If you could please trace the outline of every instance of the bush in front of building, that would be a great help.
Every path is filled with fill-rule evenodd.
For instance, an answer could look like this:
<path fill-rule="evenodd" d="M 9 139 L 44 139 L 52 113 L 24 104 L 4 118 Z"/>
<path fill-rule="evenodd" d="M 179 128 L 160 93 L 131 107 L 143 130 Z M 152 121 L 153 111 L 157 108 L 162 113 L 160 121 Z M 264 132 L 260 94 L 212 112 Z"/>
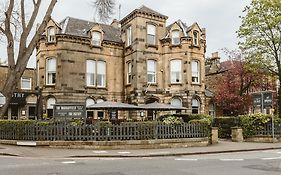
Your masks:
<path fill-rule="evenodd" d="M 265 129 L 265 125 L 272 122 L 272 118 L 274 118 L 274 122 L 277 124 L 279 124 L 281 123 L 281 119 L 277 116 L 273 116 L 268 114 L 257 113 L 259 114 L 253 114 L 241 115 L 239 116 L 240 124 L 243 130 L 243 133 L 244 137 L 248 137 L 256 134 L 256 131 L 259 131 Z"/>
<path fill-rule="evenodd" d="M 232 116 L 232 117 L 227 116 L 223 116 L 219 117 L 215 117 L 213 120 L 213 125 L 214 127 L 218 127 L 218 130 L 219 138 L 231 138 L 231 127 L 235 127 L 239 126 L 239 117 Z"/>
<path fill-rule="evenodd" d="M 183 120 L 181 118 L 174 116 L 168 116 L 164 118 L 163 121 L 164 124 L 177 125 L 179 125 L 183 123 Z"/>

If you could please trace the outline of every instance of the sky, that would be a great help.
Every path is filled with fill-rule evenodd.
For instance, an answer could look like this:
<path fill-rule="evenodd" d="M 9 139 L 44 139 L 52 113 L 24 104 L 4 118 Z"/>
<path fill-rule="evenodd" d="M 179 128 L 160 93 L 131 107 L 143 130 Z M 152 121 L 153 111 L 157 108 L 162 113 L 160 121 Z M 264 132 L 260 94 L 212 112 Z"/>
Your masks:
<path fill-rule="evenodd" d="M 121 3 L 121 8 L 120 13 L 121 19 L 135 9 L 144 5 L 160 13 L 169 17 L 166 24 L 168 25 L 179 19 L 188 25 L 192 25 L 196 21 L 201 28 L 206 28 L 206 36 L 207 48 L 206 57 L 210 57 L 212 52 L 218 52 L 224 60 L 226 56 L 221 49 L 225 48 L 233 50 L 238 48 L 238 40 L 236 32 L 238 30 L 241 23 L 239 16 L 244 15 L 242 12 L 245 6 L 250 4 L 250 0 L 171 0 L 116 0 L 116 12 L 113 16 L 113 18 L 119 19 L 119 12 L 118 7 Z M 95 11 L 91 4 L 93 0 L 59 0 L 53 12 L 52 16 L 55 21 L 59 22 L 68 16 L 88 20 L 93 21 Z M 3 61 L 6 56 L 5 53 L 6 51 L 5 46 L 2 42 L 0 45 L 0 57 Z M 29 67 L 33 67 L 35 62 L 34 55 L 29 64 Z M 45 8 L 47 4 L 43 4 L 43 9 Z M 49 1 L 44 1 L 42 2 L 46 3 Z"/>

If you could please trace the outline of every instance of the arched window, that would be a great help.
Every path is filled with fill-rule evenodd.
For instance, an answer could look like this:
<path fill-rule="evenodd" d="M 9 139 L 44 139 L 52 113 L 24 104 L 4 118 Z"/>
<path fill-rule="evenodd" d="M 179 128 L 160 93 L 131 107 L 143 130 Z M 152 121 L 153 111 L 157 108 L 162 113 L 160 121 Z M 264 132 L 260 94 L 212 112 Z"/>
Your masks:
<path fill-rule="evenodd" d="M 95 104 L 95 101 L 91 98 L 87 98 L 86 101 L 86 108 L 90 106 Z"/>
<path fill-rule="evenodd" d="M 52 97 L 50 98 L 48 98 L 47 101 L 47 116 L 49 117 L 53 117 L 53 110 L 54 106 L 56 103 L 56 99 Z"/>
<path fill-rule="evenodd" d="M 93 31 L 92 34 L 92 45 L 97 46 L 101 46 L 101 33 L 97 31 Z"/>
<path fill-rule="evenodd" d="M 196 46 L 200 45 L 199 44 L 199 35 L 198 31 L 193 31 L 193 44 Z"/>
<path fill-rule="evenodd" d="M 49 58 L 48 60 L 47 58 L 46 67 L 46 84 L 49 85 L 54 85 L 56 82 L 56 59 L 54 58 Z"/>
<path fill-rule="evenodd" d="M 210 103 L 209 106 L 209 115 L 214 117 L 215 115 L 215 105 L 212 103 Z"/>
<path fill-rule="evenodd" d="M 147 82 L 150 83 L 156 83 L 156 61 L 154 60 L 147 60 Z"/>
<path fill-rule="evenodd" d="M 198 99 L 194 98 L 192 100 L 192 114 L 199 114 L 200 102 Z"/>
<path fill-rule="evenodd" d="M 55 27 L 48 27 L 47 32 L 47 42 L 55 42 Z"/>
<path fill-rule="evenodd" d="M 182 81 L 182 67 L 181 60 L 171 60 L 170 63 L 170 77 L 171 83 L 181 83 Z"/>
<path fill-rule="evenodd" d="M 104 111 L 97 111 L 97 115 L 98 119 L 103 119 L 104 117 Z M 105 101 L 102 99 L 98 99 L 97 98 L 96 103 L 100 103 Z"/>
<path fill-rule="evenodd" d="M 182 100 L 179 98 L 176 97 L 171 100 L 171 105 L 174 106 L 178 107 L 182 107 Z"/>
<path fill-rule="evenodd" d="M 179 45 L 180 43 L 180 31 L 176 30 L 174 30 L 174 32 L 173 30 L 171 34 L 172 38 L 172 45 Z"/>

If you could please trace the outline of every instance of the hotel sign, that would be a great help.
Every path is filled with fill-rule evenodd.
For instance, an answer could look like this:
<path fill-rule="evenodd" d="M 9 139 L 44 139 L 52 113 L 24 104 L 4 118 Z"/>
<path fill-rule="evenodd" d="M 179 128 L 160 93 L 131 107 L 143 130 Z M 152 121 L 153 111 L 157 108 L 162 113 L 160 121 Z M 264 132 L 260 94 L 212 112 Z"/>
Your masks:
<path fill-rule="evenodd" d="M 85 105 L 83 104 L 55 104 L 54 107 L 54 117 L 63 118 L 84 118 L 85 116 Z"/>

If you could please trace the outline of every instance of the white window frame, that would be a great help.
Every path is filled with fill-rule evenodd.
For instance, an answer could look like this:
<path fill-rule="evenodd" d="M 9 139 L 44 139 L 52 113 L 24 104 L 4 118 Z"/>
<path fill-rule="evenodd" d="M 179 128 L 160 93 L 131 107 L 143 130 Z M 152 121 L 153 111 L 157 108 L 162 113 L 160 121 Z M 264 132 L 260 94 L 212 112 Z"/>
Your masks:
<path fill-rule="evenodd" d="M 106 87 L 106 62 L 104 61 L 97 61 L 97 67 L 96 72 L 97 70 L 96 76 L 97 74 L 96 81 L 97 87 Z"/>
<path fill-rule="evenodd" d="M 132 43 L 132 28 L 130 25 L 126 30 L 126 46 L 130 46 Z"/>
<path fill-rule="evenodd" d="M 132 64 L 133 63 L 129 62 L 127 64 L 127 84 L 131 84 L 132 78 Z"/>
<path fill-rule="evenodd" d="M 178 59 L 173 59 L 175 60 L 171 60 L 170 63 L 170 83 L 173 84 L 181 84 L 182 82 L 182 60 Z"/>
<path fill-rule="evenodd" d="M 152 83 L 155 84 L 157 80 L 156 77 L 157 79 L 156 73 L 157 65 L 157 61 L 153 60 L 154 59 L 151 59 L 147 60 L 147 81 L 148 83 Z M 151 78 L 148 77 L 152 76 L 151 77 Z"/>
<path fill-rule="evenodd" d="M 152 24 L 147 24 L 147 44 L 152 45 L 156 45 L 156 26 Z M 150 39 L 151 37 L 151 41 L 150 43 Z"/>
<path fill-rule="evenodd" d="M 101 46 L 101 40 L 102 36 L 101 32 L 97 31 L 93 31 L 91 34 L 92 40 L 92 45 L 97 46 Z"/>
<path fill-rule="evenodd" d="M 55 85 L 56 83 L 56 79 L 57 73 L 56 75 L 57 67 L 57 59 L 55 58 L 48 58 L 46 61 L 46 85 Z M 50 66 L 49 68 L 52 59 L 53 60 L 54 60 L 53 66 L 55 67 L 51 68 L 51 69 L 50 71 Z"/>
<path fill-rule="evenodd" d="M 197 60 L 192 60 L 191 64 L 192 76 L 192 83 L 197 84 L 201 83 L 200 82 L 200 62 Z"/>
<path fill-rule="evenodd" d="M 180 45 L 181 44 L 180 39 L 180 31 L 178 30 L 173 30 L 171 33 L 172 45 Z"/>
<path fill-rule="evenodd" d="M 32 86 L 32 78 L 28 77 L 21 77 L 21 89 L 26 90 L 31 90 Z M 24 83 L 28 83 L 28 87 L 24 87 Z"/>
<path fill-rule="evenodd" d="M 51 26 L 47 28 L 47 42 L 51 43 L 56 41 L 55 35 L 56 33 L 55 29 L 56 30 L 54 26 Z"/>
<path fill-rule="evenodd" d="M 197 46 L 199 45 L 199 32 L 197 31 L 193 31 L 193 43 L 196 47 Z"/>
<path fill-rule="evenodd" d="M 91 59 L 87 60 L 86 61 L 86 85 L 89 87 L 94 87 L 96 84 L 95 85 L 96 81 L 96 61 L 94 60 L 89 60 Z"/>
<path fill-rule="evenodd" d="M 200 114 L 200 105 L 201 105 L 199 100 L 197 98 L 193 98 L 191 102 L 192 110 L 192 115 L 193 114 Z M 194 113 L 193 111 L 196 110 L 197 110 L 197 113 Z"/>

